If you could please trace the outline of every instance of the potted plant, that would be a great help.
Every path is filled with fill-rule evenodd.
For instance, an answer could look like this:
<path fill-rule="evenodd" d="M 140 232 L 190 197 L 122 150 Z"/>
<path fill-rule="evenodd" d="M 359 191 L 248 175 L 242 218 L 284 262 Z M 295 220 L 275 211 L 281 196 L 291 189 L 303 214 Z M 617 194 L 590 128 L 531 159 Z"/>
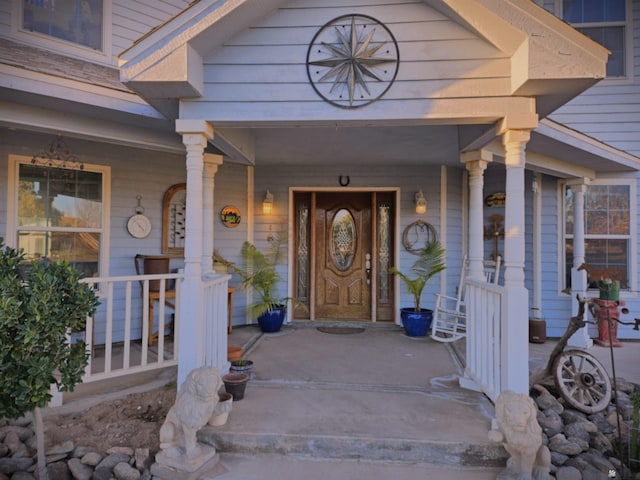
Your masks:
<path fill-rule="evenodd" d="M 445 249 L 439 241 L 434 241 L 427 244 L 425 248 L 420 254 L 418 258 L 411 268 L 414 278 L 410 278 L 409 275 L 402 272 L 394 267 L 390 268 L 389 272 L 400 277 L 404 282 L 408 291 L 414 298 L 414 307 L 401 308 L 401 317 L 403 325 L 408 336 L 425 336 L 430 326 L 433 316 L 433 310 L 427 309 L 421 307 L 421 296 L 428 280 L 432 277 L 446 268 L 445 263 Z"/>
<path fill-rule="evenodd" d="M 230 267 L 231 263 L 224 258 L 219 251 L 220 250 L 215 249 L 212 257 L 213 261 L 213 268 L 216 273 L 221 274 L 228 274 L 228 268 Z"/>
<path fill-rule="evenodd" d="M 299 306 L 301 304 L 291 297 L 283 297 L 278 294 L 278 285 L 281 280 L 281 276 L 277 270 L 286 240 L 285 232 L 278 232 L 269 242 L 269 249 L 266 253 L 260 252 L 251 242 L 244 242 L 241 249 L 242 264 L 240 268 L 231 262 L 227 262 L 232 271 L 240 276 L 242 289 L 252 288 L 256 300 L 248 307 L 252 316 L 256 318 L 263 332 L 270 333 L 279 331 L 282 325 L 286 315 L 287 304 L 292 302 Z"/>

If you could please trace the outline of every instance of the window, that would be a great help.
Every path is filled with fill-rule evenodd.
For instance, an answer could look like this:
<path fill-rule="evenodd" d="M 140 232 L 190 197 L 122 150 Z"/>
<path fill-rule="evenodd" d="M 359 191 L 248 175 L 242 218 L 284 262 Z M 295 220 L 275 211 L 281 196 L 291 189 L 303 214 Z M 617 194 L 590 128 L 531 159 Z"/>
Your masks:
<path fill-rule="evenodd" d="M 25 31 L 35 32 L 59 39 L 98 51 L 103 51 L 103 0 L 22 0 L 21 28 Z"/>
<path fill-rule="evenodd" d="M 597 283 L 601 276 L 597 272 L 620 281 L 620 289 L 630 289 L 632 249 L 632 224 L 631 199 L 635 197 L 630 184 L 613 184 L 597 183 L 588 186 L 585 194 L 584 205 L 585 245 L 585 262 L 589 265 L 592 272 L 589 278 L 589 289 L 598 288 Z M 566 287 L 570 287 L 570 274 L 573 263 L 573 240 L 574 196 L 570 188 L 565 185 L 565 249 Z"/>
<path fill-rule="evenodd" d="M 601 44 L 611 52 L 607 64 L 607 77 L 625 77 L 628 73 L 626 68 L 627 51 L 626 47 L 628 43 L 626 38 L 630 28 L 627 24 L 626 0 L 563 0 L 563 19 L 571 24 L 578 30 L 593 40 Z"/>
<path fill-rule="evenodd" d="M 15 165 L 14 206 L 15 245 L 25 251 L 27 259 L 47 258 L 53 261 L 66 260 L 89 277 L 99 275 L 101 260 L 104 255 L 107 212 L 105 206 L 105 195 L 109 170 L 103 167 L 91 167 L 84 164 L 82 169 L 62 168 L 32 164 L 29 159 L 20 159 Z"/>

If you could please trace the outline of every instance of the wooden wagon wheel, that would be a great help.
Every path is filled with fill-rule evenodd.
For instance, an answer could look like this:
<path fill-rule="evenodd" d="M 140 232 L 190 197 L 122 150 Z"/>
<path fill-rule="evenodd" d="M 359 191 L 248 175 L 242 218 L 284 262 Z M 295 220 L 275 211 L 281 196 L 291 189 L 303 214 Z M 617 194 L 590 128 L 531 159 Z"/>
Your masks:
<path fill-rule="evenodd" d="M 600 412 L 606 408 L 610 403 L 612 391 L 610 380 L 605 368 L 596 358 L 581 350 L 569 350 L 561 353 L 555 361 L 553 369 L 555 384 L 563 398 L 574 408 L 588 414 Z"/>

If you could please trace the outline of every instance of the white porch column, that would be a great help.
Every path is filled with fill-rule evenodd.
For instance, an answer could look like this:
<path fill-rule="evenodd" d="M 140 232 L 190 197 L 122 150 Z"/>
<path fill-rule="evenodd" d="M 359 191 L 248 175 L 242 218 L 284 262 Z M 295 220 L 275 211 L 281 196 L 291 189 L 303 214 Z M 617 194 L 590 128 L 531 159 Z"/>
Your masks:
<path fill-rule="evenodd" d="M 504 261 L 505 269 L 506 304 L 502 313 L 501 336 L 501 391 L 510 390 L 515 392 L 528 394 L 529 360 L 528 327 L 528 292 L 524 285 L 525 247 L 525 210 L 524 206 L 525 194 L 525 148 L 530 136 L 530 130 L 507 130 L 503 134 L 503 143 L 505 148 L 506 186 Z"/>
<path fill-rule="evenodd" d="M 586 270 L 578 271 L 578 267 L 585 262 L 585 243 L 584 220 L 584 199 L 587 187 L 590 182 L 588 178 L 570 180 L 568 183 L 570 187 L 574 198 L 573 205 L 573 263 L 571 271 L 571 315 L 574 316 L 578 314 L 578 303 L 576 300 L 576 294 L 585 297 L 587 293 L 587 274 Z M 569 339 L 567 343 L 570 346 L 588 348 L 592 346 L 593 342 L 589 335 L 587 325 L 574 333 Z"/>
<path fill-rule="evenodd" d="M 215 210 L 214 199 L 215 183 L 214 179 L 219 165 L 223 164 L 223 158 L 221 155 L 209 154 L 204 154 L 204 165 L 202 209 L 203 241 L 203 247 L 201 264 L 203 274 L 209 273 L 213 271 L 213 261 L 212 257 L 214 248 L 214 232 Z"/>
<path fill-rule="evenodd" d="M 203 186 L 204 150 L 209 139 L 213 137 L 213 128 L 204 121 L 178 119 L 176 123 L 176 131 L 183 136 L 183 142 L 187 149 L 186 162 L 187 175 L 184 261 L 184 278 L 181 290 L 180 310 L 179 357 L 177 384 L 179 388 L 190 371 L 204 365 L 205 346 L 203 341 L 205 337 L 203 288 L 202 287 L 202 269 L 201 260 L 203 248 Z"/>
<path fill-rule="evenodd" d="M 469 173 L 469 179 L 468 183 L 469 193 L 469 217 L 468 221 L 469 229 L 468 258 L 469 262 L 468 275 L 469 278 L 480 280 L 484 279 L 483 268 L 484 251 L 483 208 L 483 200 L 484 172 L 487 168 L 487 164 L 492 160 L 492 153 L 485 150 L 466 152 L 461 155 L 461 161 L 466 164 L 466 168 Z"/>

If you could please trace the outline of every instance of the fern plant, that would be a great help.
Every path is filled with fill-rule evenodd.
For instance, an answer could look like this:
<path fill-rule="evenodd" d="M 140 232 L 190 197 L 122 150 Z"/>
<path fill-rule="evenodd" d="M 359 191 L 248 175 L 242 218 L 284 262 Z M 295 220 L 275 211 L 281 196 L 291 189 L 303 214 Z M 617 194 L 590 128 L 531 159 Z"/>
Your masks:
<path fill-rule="evenodd" d="M 269 242 L 269 247 L 267 251 L 263 252 L 250 242 L 244 242 L 241 248 L 242 265 L 238 266 L 231 262 L 225 261 L 229 268 L 241 278 L 241 285 L 244 290 L 252 289 L 254 294 L 254 302 L 248 308 L 252 316 L 256 318 L 262 314 L 292 303 L 296 306 L 307 307 L 292 297 L 281 296 L 278 291 L 282 278 L 277 268 L 281 261 L 285 251 L 286 241 L 286 232 L 277 232 Z"/>

